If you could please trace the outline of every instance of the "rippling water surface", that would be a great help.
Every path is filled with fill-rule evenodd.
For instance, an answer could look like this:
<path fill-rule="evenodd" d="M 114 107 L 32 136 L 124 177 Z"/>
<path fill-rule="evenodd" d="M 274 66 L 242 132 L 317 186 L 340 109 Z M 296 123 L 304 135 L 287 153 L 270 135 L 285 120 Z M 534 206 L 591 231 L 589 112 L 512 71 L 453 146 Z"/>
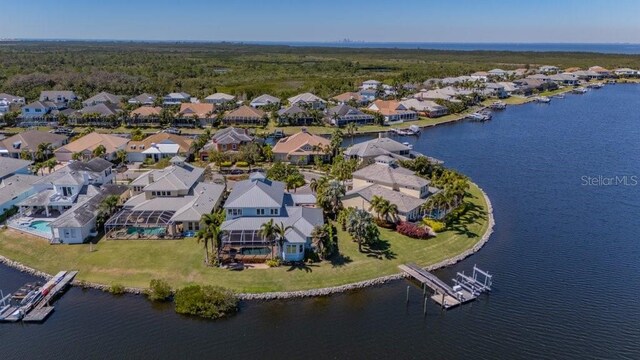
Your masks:
<path fill-rule="evenodd" d="M 413 142 L 416 149 L 436 157 L 473 178 L 487 192 L 493 203 L 497 225 L 490 241 L 479 253 L 451 268 L 437 272 L 444 280 L 476 264 L 495 274 L 495 291 L 474 303 L 443 313 L 432 303 L 423 317 L 421 291 L 412 287 L 409 305 L 405 306 L 405 281 L 328 298 L 263 303 L 245 303 L 238 317 L 212 322 L 177 316 L 169 306 L 155 306 L 140 297 L 128 296 L 117 298 L 94 291 L 72 289 L 56 304 L 56 311 L 44 325 L 0 324 L 0 352 L 2 358 L 180 358 L 200 356 L 211 358 L 234 357 L 277 358 L 403 358 L 481 359 L 640 358 L 640 239 L 638 230 L 640 211 L 640 184 L 633 186 L 632 176 L 640 177 L 640 86 L 614 85 L 582 95 L 569 95 L 564 99 L 554 99 L 549 105 L 535 104 L 510 107 L 487 123 L 457 123 L 427 130 L 418 138 L 400 139 Z M 0 289 L 13 290 L 32 278 L 0 266 Z M 600 178 L 627 176 L 629 185 L 584 186 L 585 177 Z"/>

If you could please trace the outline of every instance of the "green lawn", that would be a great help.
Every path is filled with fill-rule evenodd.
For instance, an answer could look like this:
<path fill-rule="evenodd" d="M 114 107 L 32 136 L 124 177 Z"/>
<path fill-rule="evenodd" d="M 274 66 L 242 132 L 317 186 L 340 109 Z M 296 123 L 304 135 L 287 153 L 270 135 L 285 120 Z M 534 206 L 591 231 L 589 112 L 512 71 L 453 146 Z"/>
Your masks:
<path fill-rule="evenodd" d="M 147 287 L 152 278 L 166 279 L 172 286 L 177 287 L 189 283 L 212 284 L 224 286 L 240 292 L 260 292 L 298 290 L 340 285 L 369 279 L 398 272 L 397 266 L 402 263 L 413 262 L 426 266 L 454 256 L 476 244 L 487 229 L 488 223 L 485 203 L 478 188 L 474 186 L 470 189 L 468 201 L 475 206 L 450 230 L 428 240 L 417 240 L 408 238 L 386 229 L 381 229 L 383 244 L 379 249 L 359 254 L 356 243 L 351 240 L 350 236 L 339 229 L 339 246 L 343 258 L 333 263 L 329 261 L 298 267 L 283 266 L 278 268 L 232 271 L 203 266 L 203 249 L 194 239 L 174 240 L 103 240 L 98 243 L 93 252 L 89 252 L 89 245 L 50 245 L 43 239 L 31 237 L 9 230 L 0 233 L 0 254 L 36 269 L 50 273 L 73 269 L 79 270 L 78 279 L 103 284 L 119 283 L 130 287 Z"/>

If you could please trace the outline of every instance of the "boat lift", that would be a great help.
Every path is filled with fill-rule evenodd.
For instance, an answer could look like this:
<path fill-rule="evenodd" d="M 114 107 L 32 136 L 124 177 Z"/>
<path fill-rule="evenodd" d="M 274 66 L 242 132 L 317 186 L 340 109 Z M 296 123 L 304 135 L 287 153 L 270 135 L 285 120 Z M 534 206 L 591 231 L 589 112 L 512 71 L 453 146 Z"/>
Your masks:
<path fill-rule="evenodd" d="M 491 291 L 492 281 L 492 275 L 480 269 L 474 264 L 472 275 L 470 276 L 464 274 L 464 272 L 458 272 L 453 280 L 456 286 L 466 290 L 475 296 L 477 296 L 484 292 L 488 292 Z"/>

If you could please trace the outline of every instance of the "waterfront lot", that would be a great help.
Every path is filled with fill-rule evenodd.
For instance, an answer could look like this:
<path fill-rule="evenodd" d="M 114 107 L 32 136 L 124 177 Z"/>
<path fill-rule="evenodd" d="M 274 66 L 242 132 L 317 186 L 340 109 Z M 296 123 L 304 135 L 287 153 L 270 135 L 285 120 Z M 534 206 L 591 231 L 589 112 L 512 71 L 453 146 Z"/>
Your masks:
<path fill-rule="evenodd" d="M 0 254 L 25 265 L 49 273 L 54 273 L 60 270 L 79 270 L 78 280 L 110 285 L 116 283 L 132 287 L 147 287 L 151 279 L 158 278 L 167 279 L 175 288 L 189 283 L 216 284 L 241 292 L 261 292 L 299 290 L 339 285 L 361 281 L 398 272 L 397 265 L 411 261 L 426 266 L 453 257 L 474 246 L 486 231 L 488 226 L 487 206 L 479 189 L 473 184 L 466 199 L 472 207 L 451 229 L 430 240 L 418 240 L 407 238 L 387 229 L 381 229 L 382 246 L 360 254 L 357 244 L 353 242 L 348 234 L 338 229 L 339 244 L 341 257 L 320 263 L 265 269 L 249 269 L 242 271 L 233 271 L 216 268 L 208 268 L 203 265 L 204 252 L 201 245 L 191 238 L 179 240 L 102 240 L 90 250 L 90 245 L 50 245 L 45 240 L 6 230 L 0 232 Z"/>

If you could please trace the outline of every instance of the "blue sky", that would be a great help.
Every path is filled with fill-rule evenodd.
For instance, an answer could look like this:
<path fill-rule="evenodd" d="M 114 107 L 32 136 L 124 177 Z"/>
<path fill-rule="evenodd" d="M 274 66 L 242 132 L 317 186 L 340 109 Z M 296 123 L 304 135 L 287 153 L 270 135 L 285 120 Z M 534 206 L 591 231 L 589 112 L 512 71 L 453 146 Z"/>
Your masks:
<path fill-rule="evenodd" d="M 163 40 L 294 41 L 334 41 L 346 38 L 358 41 L 385 42 L 587 42 L 597 43 L 624 42 L 640 43 L 640 1 L 630 0 L 605 1 L 601 0 L 580 1 L 576 0 L 458 0 L 436 1 L 426 0 L 368 1 L 352 0 L 295 1 L 289 0 L 268 1 L 254 0 L 227 1 L 105 0 L 21 0 L 5 3 L 0 14 L 0 38 L 49 38 Z"/>

